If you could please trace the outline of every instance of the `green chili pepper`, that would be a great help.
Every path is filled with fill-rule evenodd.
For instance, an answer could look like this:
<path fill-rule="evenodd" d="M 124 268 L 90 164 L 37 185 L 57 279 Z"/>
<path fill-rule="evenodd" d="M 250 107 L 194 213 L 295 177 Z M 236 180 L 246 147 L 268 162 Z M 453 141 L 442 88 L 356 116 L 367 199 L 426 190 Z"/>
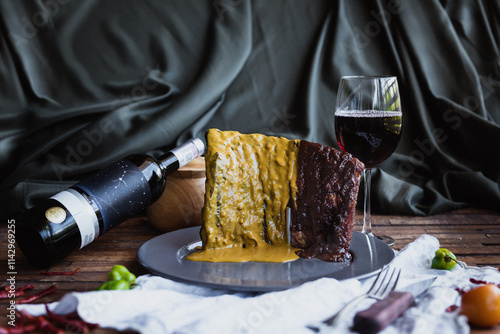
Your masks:
<path fill-rule="evenodd" d="M 122 280 L 112 280 L 106 282 L 100 286 L 97 290 L 129 290 L 131 286 L 131 282 L 130 281 Z"/>
<path fill-rule="evenodd" d="M 125 280 L 131 282 L 133 285 L 135 282 L 136 276 L 129 271 L 125 266 L 121 265 L 114 265 L 111 271 L 107 273 L 108 280 L 113 281 L 121 280 Z"/>
<path fill-rule="evenodd" d="M 436 269 L 440 269 L 451 270 L 457 263 L 457 258 L 452 252 L 445 248 L 441 248 L 436 251 L 434 258 L 433 257 L 431 268 Z"/>
<path fill-rule="evenodd" d="M 115 265 L 112 269 L 107 275 L 108 281 L 101 285 L 97 290 L 130 290 L 131 286 L 135 284 L 136 276 L 129 271 L 125 266 L 121 265 Z"/>

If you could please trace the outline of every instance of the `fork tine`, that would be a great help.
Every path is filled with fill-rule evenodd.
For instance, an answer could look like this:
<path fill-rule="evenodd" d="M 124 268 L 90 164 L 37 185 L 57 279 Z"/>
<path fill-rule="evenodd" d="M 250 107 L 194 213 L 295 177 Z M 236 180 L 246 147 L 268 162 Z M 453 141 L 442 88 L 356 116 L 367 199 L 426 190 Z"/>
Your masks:
<path fill-rule="evenodd" d="M 382 290 L 378 296 L 381 300 L 382 299 L 388 296 L 396 287 L 400 276 L 401 270 L 399 269 L 394 268 L 389 279 L 385 284 L 383 291 Z M 395 279 L 392 278 L 395 276 Z"/>
<path fill-rule="evenodd" d="M 383 275 L 383 274 L 385 270 L 385 275 L 387 275 L 387 271 L 386 270 L 388 267 L 388 265 L 384 265 L 377 276 L 375 280 L 370 288 L 367 292 L 369 294 L 373 292 L 373 291 L 376 287 L 378 282 L 381 278 Z M 384 279 L 383 277 L 381 282 L 383 282 L 385 278 Z"/>
<path fill-rule="evenodd" d="M 385 275 L 380 275 L 374 283 L 374 286 L 376 282 L 377 283 L 379 277 L 381 277 L 382 278 L 378 285 L 373 291 L 371 290 L 368 291 L 368 294 L 372 295 L 377 295 L 382 290 L 380 289 L 385 289 L 385 283 L 390 271 L 388 266 L 387 265 L 387 269 L 384 274 Z M 389 281 L 391 280 L 393 272 L 392 273 L 390 278 L 389 276 Z"/>
<path fill-rule="evenodd" d="M 397 284 L 399 280 L 401 272 L 401 269 L 398 269 L 398 273 L 396 278 L 394 282 L 390 291 L 394 291 L 397 286 Z"/>

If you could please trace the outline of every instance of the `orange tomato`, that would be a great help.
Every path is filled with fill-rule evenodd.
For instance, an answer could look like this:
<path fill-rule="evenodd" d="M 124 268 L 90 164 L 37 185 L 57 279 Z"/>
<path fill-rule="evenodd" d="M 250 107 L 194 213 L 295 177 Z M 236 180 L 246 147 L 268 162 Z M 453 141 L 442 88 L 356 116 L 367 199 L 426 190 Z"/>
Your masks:
<path fill-rule="evenodd" d="M 493 284 L 487 284 L 472 289 L 464 294 L 461 301 L 460 314 L 467 316 L 469 323 L 481 327 L 492 327 L 500 323 L 500 289 Z"/>

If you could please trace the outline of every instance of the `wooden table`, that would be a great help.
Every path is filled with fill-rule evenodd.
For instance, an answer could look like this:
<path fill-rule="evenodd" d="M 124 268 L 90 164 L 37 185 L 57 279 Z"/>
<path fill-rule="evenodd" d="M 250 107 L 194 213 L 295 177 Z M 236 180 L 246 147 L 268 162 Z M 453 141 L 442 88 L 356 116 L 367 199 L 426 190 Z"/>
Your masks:
<path fill-rule="evenodd" d="M 138 276 L 147 273 L 135 260 L 137 249 L 145 242 L 158 234 L 143 217 L 136 217 L 125 222 L 83 249 L 74 253 L 49 269 L 51 271 L 72 271 L 79 267 L 78 274 L 70 276 L 49 276 L 40 274 L 40 270 L 29 265 L 20 251 L 16 251 L 16 287 L 32 283 L 38 291 L 56 284 L 57 291 L 37 301 L 40 304 L 59 300 L 66 292 L 96 290 L 106 279 L 106 274 L 114 264 L 123 264 Z M 442 245 L 455 253 L 459 259 L 465 261 L 468 265 L 500 267 L 500 213 L 475 209 L 466 209 L 439 214 L 428 217 L 417 217 L 373 215 L 373 228 L 375 232 L 393 236 L 396 241 L 394 248 L 399 250 L 422 234 L 427 234 L 437 237 Z M 8 271 L 7 262 L 7 224 L 0 225 L 0 267 L 1 277 L 5 277 Z M 0 300 L 0 326 L 6 326 L 8 299 Z M 495 328 L 487 330 L 473 329 L 473 333 L 489 334 L 500 333 L 500 325 Z M 356 216 L 356 230 L 361 231 L 362 215 L 359 211 Z M 114 333 L 115 331 L 100 329 L 92 333 Z M 6 284 L 5 278 L 0 285 Z"/>

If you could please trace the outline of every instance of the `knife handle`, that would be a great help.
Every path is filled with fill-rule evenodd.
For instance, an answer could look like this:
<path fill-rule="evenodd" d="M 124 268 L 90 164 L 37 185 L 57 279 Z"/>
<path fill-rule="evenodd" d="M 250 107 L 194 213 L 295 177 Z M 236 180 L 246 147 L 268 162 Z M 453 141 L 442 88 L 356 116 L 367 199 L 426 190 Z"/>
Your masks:
<path fill-rule="evenodd" d="M 411 306 L 412 306 L 414 302 L 413 295 L 408 292 L 400 292 L 392 291 L 388 297 L 375 303 L 369 308 L 357 313 L 354 319 L 354 329 L 359 332 L 365 334 L 372 334 L 377 333 L 383 329 L 392 322 Z"/>

